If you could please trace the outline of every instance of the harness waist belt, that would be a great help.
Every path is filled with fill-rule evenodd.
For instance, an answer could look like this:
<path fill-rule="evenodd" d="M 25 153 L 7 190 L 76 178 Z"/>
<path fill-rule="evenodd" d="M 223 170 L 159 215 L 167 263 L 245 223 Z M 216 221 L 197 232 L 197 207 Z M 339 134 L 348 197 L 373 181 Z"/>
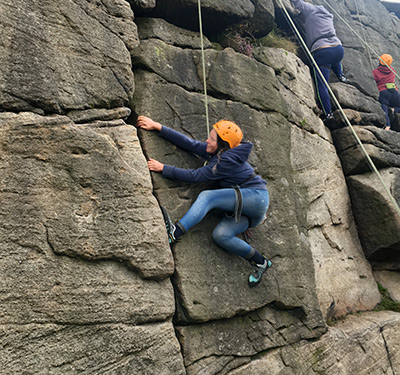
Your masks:
<path fill-rule="evenodd" d="M 395 83 L 386 83 L 385 85 L 387 89 L 395 89 L 396 87 Z"/>

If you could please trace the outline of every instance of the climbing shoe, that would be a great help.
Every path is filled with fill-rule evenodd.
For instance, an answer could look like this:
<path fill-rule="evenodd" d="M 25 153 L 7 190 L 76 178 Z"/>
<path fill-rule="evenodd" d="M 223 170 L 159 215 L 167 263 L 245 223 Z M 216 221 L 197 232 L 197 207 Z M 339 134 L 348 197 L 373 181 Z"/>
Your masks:
<path fill-rule="evenodd" d="M 270 260 L 266 259 L 265 259 L 263 264 L 262 265 L 258 264 L 255 264 L 255 268 L 253 272 L 249 275 L 248 283 L 250 287 L 253 287 L 259 284 L 265 271 L 272 266 L 272 262 Z"/>
<path fill-rule="evenodd" d="M 339 77 L 338 76 L 339 81 L 343 83 L 350 83 L 350 81 L 343 75 Z"/>
<path fill-rule="evenodd" d="M 169 214 L 163 206 L 161 206 L 161 210 L 163 215 L 165 226 L 166 228 L 169 241 L 170 245 L 171 244 L 177 241 L 176 240 L 174 236 L 175 228 L 175 226 L 170 218 Z"/>
<path fill-rule="evenodd" d="M 332 113 L 330 113 L 326 115 L 323 119 L 324 122 L 328 122 L 334 120 L 334 117 Z"/>

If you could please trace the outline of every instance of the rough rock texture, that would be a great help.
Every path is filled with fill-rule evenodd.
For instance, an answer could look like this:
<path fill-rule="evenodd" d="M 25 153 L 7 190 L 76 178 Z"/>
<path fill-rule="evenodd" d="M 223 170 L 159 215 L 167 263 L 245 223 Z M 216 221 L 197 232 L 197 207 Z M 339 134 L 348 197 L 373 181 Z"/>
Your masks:
<path fill-rule="evenodd" d="M 352 198 L 353 209 L 364 251 L 368 258 L 372 260 L 384 260 L 388 258 L 395 259 L 399 257 L 400 245 L 400 220 L 399 213 L 394 207 L 386 191 L 375 174 L 371 172 L 360 175 L 355 175 L 348 178 L 350 191 Z M 398 202 L 400 198 L 400 168 L 390 168 L 379 171 L 383 182 L 394 198 Z"/>
<path fill-rule="evenodd" d="M 138 26 L 138 31 L 141 42 L 142 42 L 148 39 L 159 39 L 170 45 L 182 47 L 188 47 L 194 49 L 201 49 L 201 41 L 199 33 L 180 28 L 169 23 L 160 18 L 139 18 L 135 21 Z M 204 48 L 211 48 L 211 43 L 205 35 L 203 41 Z"/>
<path fill-rule="evenodd" d="M 274 2 L 269 0 L 228 0 L 215 2 L 211 0 L 201 0 L 202 12 L 202 19 L 203 29 L 206 34 L 211 35 L 222 31 L 228 27 L 231 23 L 247 23 L 256 36 L 263 36 L 267 34 L 273 29 L 274 19 Z M 191 30 L 199 30 L 198 9 L 198 0 L 164 0 L 157 2 L 155 9 L 149 14 L 153 17 L 158 17 L 163 18 L 169 22 Z"/>
<path fill-rule="evenodd" d="M 267 181 L 272 200 L 266 221 L 253 230 L 251 244 L 272 259 L 273 265 L 258 288 L 249 289 L 246 282 L 251 267 L 243 260 L 218 248 L 211 240 L 210 232 L 223 213 L 213 212 L 170 250 L 158 203 L 165 204 L 174 219 L 181 216 L 204 187 L 165 180 L 147 170 L 145 154 L 178 166 L 196 168 L 203 162 L 175 148 L 152 133 L 139 132 L 132 126 L 138 113 L 148 115 L 199 140 L 207 137 L 204 109 L 203 83 L 197 15 L 197 0 L 69 0 L 65 2 L 6 0 L 0 6 L 1 41 L 0 106 L 0 269 L 2 277 L 0 283 L 0 367 L 4 373 L 214 375 L 282 373 L 369 374 L 400 373 L 398 337 L 400 314 L 388 313 L 356 315 L 328 329 L 325 323 L 349 312 L 372 309 L 380 301 L 376 283 L 361 246 L 365 239 L 352 217 L 366 211 L 362 201 L 353 212 L 345 182 L 353 180 L 362 187 L 350 190 L 350 196 L 367 194 L 375 188 L 366 175 L 368 168 L 344 128 L 331 133 L 318 117 L 309 70 L 299 58 L 281 49 L 256 48 L 253 60 L 229 50 L 214 49 L 210 33 L 223 30 L 240 21 L 262 34 L 272 29 L 274 2 L 267 0 L 202 1 L 206 52 L 206 75 L 211 123 L 223 117 L 235 119 L 255 146 L 250 161 Z M 355 123 L 381 125 L 382 114 L 376 101 L 377 91 L 371 77 L 367 51 L 336 18 L 338 32 L 346 45 L 345 70 L 355 86 L 332 84 Z M 379 50 L 384 45 L 393 52 L 397 71 L 398 23 L 374 0 L 368 0 L 361 10 L 355 2 L 330 2 L 353 26 L 367 32 Z M 398 140 L 392 133 L 364 125 L 357 128 L 394 192 L 398 192 Z M 398 254 L 397 229 L 369 226 L 370 238 L 382 241 L 371 247 L 375 254 Z M 396 299 L 396 283 L 386 275 L 399 275 L 400 259 L 387 257 L 372 261 L 377 277 Z M 376 205 L 384 201 L 382 194 L 369 195 Z M 132 11 L 148 18 L 134 20 Z M 380 214 L 390 212 L 386 201 Z M 179 29 L 183 22 L 193 31 Z M 385 31 L 388 43 L 379 34 Z M 333 144 L 340 154 L 342 168 Z"/>
<path fill-rule="evenodd" d="M 348 177 L 349 189 L 351 195 L 353 211 L 357 225 L 360 238 L 365 253 L 370 260 L 383 261 L 389 258 L 394 261 L 399 258 L 400 245 L 400 217 L 389 196 L 375 173 L 371 172 L 371 168 L 349 127 L 334 132 L 335 143 L 342 162 L 343 170 Z M 400 133 L 390 132 L 372 127 L 361 127 L 355 126 L 354 130 L 364 146 L 366 151 L 379 171 L 383 182 L 394 198 L 399 202 L 400 192 L 400 174 L 399 170 L 400 164 Z"/>
<path fill-rule="evenodd" d="M 264 375 L 267 368 L 269 373 L 279 375 L 306 374 L 346 375 L 351 374 L 397 374 L 399 369 L 400 348 L 398 337 L 400 326 L 400 314 L 391 312 L 383 312 L 379 313 L 366 313 L 358 317 L 352 316 L 330 328 L 327 334 L 320 339 L 312 342 L 303 341 L 296 344 L 267 352 L 251 362 L 229 373 L 231 375 L 245 375 L 249 374 Z"/>
<path fill-rule="evenodd" d="M 376 271 L 375 270 L 374 275 L 376 279 L 384 288 L 388 290 L 389 295 L 393 301 L 400 302 L 400 274 L 399 272 L 389 271 Z"/>
<path fill-rule="evenodd" d="M 357 236 L 357 232 L 350 206 L 350 201 L 345 180 L 334 147 L 317 136 L 309 134 L 294 128 L 292 135 L 292 145 L 291 149 L 293 164 L 293 170 L 297 180 L 307 188 L 302 193 L 302 198 L 308 203 L 307 218 L 307 239 L 313 255 L 316 278 L 317 292 L 321 309 L 325 317 L 340 316 L 352 312 L 373 308 L 379 301 L 379 297 L 369 264 L 366 260 Z M 314 150 L 313 154 L 308 153 L 310 149 Z"/>
<path fill-rule="evenodd" d="M 374 99 L 361 93 L 357 88 L 351 85 L 342 83 L 332 83 L 331 87 L 334 94 L 342 107 L 346 109 L 346 114 L 349 114 L 349 111 L 355 111 L 360 118 L 355 121 L 350 121 L 354 123 L 368 125 L 374 125 L 383 128 L 386 124 L 386 117 L 379 103 Z M 340 124 L 344 124 L 344 121 L 339 112 L 340 111 L 336 111 L 335 116 Z M 351 116 L 349 120 L 353 119 Z"/>
<path fill-rule="evenodd" d="M 0 41 L 0 64 L 2 68 L 0 74 L 0 109 L 14 111 L 36 111 L 40 113 L 60 113 L 72 109 L 86 109 L 96 107 L 115 107 L 127 104 L 134 90 L 129 50 L 139 44 L 132 11 L 125 0 L 111 0 L 100 2 L 89 0 L 72 0 L 57 2 L 51 0 L 37 1 L 17 1 L 5 0 L 0 3 L 0 23 L 2 31 L 2 37 Z"/>
<path fill-rule="evenodd" d="M 3 296 L 0 311 L 1 326 L 8 334 L 2 337 L 2 348 L 8 348 L 1 353 L 2 372 L 22 373 L 25 369 L 35 373 L 44 369 L 53 373 L 64 373 L 82 368 L 91 368 L 92 373 L 143 368 L 145 362 L 151 369 L 164 368 L 164 355 L 170 359 L 169 368 L 183 371 L 179 349 L 170 320 L 174 312 L 173 290 L 169 277 L 173 271 L 173 263 L 165 234 L 156 229 L 163 226 L 158 205 L 151 193 L 151 184 L 135 129 L 121 121 L 99 121 L 95 123 L 76 125 L 66 116 L 42 116 L 29 113 L 16 114 L 4 112 L 0 114 L 0 197 L 2 204 L 0 219 L 1 278 L 0 289 Z M 158 349 L 153 341 L 154 330 L 160 338 Z M 67 346 L 58 346 L 60 340 L 68 342 Z M 103 110 L 96 118 L 107 117 Z"/>
<path fill-rule="evenodd" d="M 154 8 L 156 4 L 156 0 L 127 0 L 131 5 L 131 6 L 135 13 L 143 13 L 150 10 Z"/>
<path fill-rule="evenodd" d="M 362 143 L 368 154 L 378 169 L 393 167 L 400 167 L 400 134 L 379 129 L 375 127 L 363 127 L 353 126 L 354 131 Z M 335 145 L 342 164 L 343 169 L 346 176 L 366 173 L 372 170 L 350 128 L 344 128 L 336 131 L 333 134 Z"/>
<path fill-rule="evenodd" d="M 305 253 L 311 250 L 316 264 L 316 277 L 321 277 L 319 300 L 324 315 L 342 315 L 350 311 L 374 307 L 379 298 L 370 267 L 365 261 L 356 234 L 344 177 L 335 150 L 329 141 L 330 137 L 312 110 L 315 105 L 306 94 L 312 88 L 309 83 L 301 91 L 303 80 L 292 72 L 294 65 L 301 72 L 302 62 L 291 57 L 296 64 L 278 65 L 284 53 L 269 48 L 260 53 L 259 60 L 274 61 L 272 68 L 226 49 L 221 52 L 207 51 L 207 84 L 212 96 L 233 98 L 236 102 L 227 102 L 212 98 L 210 107 L 211 123 L 220 117 L 234 118 L 243 126 L 247 137 L 255 143 L 253 161 L 259 172 L 268 180 L 272 200 L 269 220 L 258 230 L 257 239 L 267 246 L 266 254 L 273 257 L 280 275 L 296 273 L 300 262 L 310 262 L 311 258 L 305 258 Z M 240 312 L 256 310 L 272 301 L 293 308 L 298 306 L 299 286 L 293 277 L 286 281 L 281 275 L 276 285 L 266 284 L 266 296 L 256 293 L 249 301 L 252 291 L 240 298 L 232 292 L 245 283 L 242 262 L 214 247 L 211 241 L 204 247 L 203 230 L 210 231 L 217 218 L 211 217 L 185 236 L 175 247 L 176 279 L 181 303 L 178 307 L 178 318 L 185 321 L 204 321 L 231 317 Z M 192 58 L 194 51 L 170 46 L 159 40 L 149 39 L 138 48 L 132 51 L 134 67 L 146 68 L 158 74 L 135 69 L 137 90 L 132 104 L 136 113 L 150 114 L 167 125 L 187 133 L 198 139 L 204 138 L 206 130 L 202 118 L 202 96 L 186 90 L 201 90 L 199 70 Z M 199 166 L 201 162 L 184 162 L 185 154 L 171 152 L 176 148 L 146 132 L 142 137 L 147 154 L 166 163 L 186 167 Z M 161 179 L 154 175 L 156 191 L 161 202 L 170 209 L 173 217 L 177 219 L 184 214 L 195 195 L 191 195 L 185 186 L 174 193 L 182 196 L 182 202 L 171 201 L 171 193 L 168 187 L 183 185 Z M 307 126 L 311 132 L 321 131 L 327 139 L 311 135 L 281 117 L 287 114 L 285 98 L 301 97 L 301 115 L 307 114 L 310 119 Z M 341 287 L 326 280 L 337 274 L 339 263 L 342 275 L 349 273 Z M 252 77 L 263 76 L 265 80 L 247 80 L 237 73 L 246 65 Z M 307 151 L 311 148 L 318 149 L 319 158 L 312 159 Z M 294 248 L 304 254 L 294 260 L 290 255 Z M 153 61 L 156 54 L 168 59 L 170 66 L 159 60 Z M 201 280 L 202 271 L 216 276 Z M 297 207 L 303 214 L 297 215 L 288 207 Z M 283 222 L 286 229 L 283 238 L 279 237 Z M 222 274 L 225 281 L 223 285 L 218 285 Z M 266 115 L 259 110 L 275 110 Z M 271 282 L 274 278 L 274 269 L 270 269 Z M 287 260 L 279 266 L 279 259 Z M 235 299 L 234 307 L 228 301 Z M 300 125 L 302 116 L 295 121 Z M 303 195 L 310 190 L 308 199 Z M 300 285 L 305 283 L 299 275 Z M 293 170 L 298 172 L 293 180 Z M 332 192 L 325 192 L 328 185 Z M 350 286 L 354 292 L 347 293 Z M 224 264 L 231 264 L 227 270 Z M 197 287 L 201 281 L 203 288 Z M 284 247 L 277 246 L 281 241 Z M 197 273 L 200 279 L 194 278 Z"/>
<path fill-rule="evenodd" d="M 10 324 L 6 326 L 2 325 L 0 329 L 2 350 L 1 361 L 3 374 L 37 374 L 41 373 L 62 375 L 82 373 L 87 374 L 139 374 L 182 375 L 187 374 L 180 359 L 180 347 L 176 340 L 171 339 L 175 336 L 172 324 L 168 323 L 134 326 L 121 323 L 115 324 L 103 324 L 85 325 L 36 324 L 18 325 Z"/>

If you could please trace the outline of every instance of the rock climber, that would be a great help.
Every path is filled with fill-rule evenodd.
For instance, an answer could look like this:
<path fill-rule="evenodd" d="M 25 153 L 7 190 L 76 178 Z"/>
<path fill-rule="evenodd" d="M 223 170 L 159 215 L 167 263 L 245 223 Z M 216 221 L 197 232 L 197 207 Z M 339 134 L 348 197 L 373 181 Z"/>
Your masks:
<path fill-rule="evenodd" d="M 323 5 L 314 5 L 301 0 L 290 0 L 293 6 L 300 11 L 300 15 L 304 22 L 306 37 L 306 43 L 311 52 L 313 57 L 327 82 L 329 82 L 330 72 L 330 68 L 334 72 L 340 82 L 349 83 L 348 79 L 344 76 L 341 62 L 344 55 L 344 50 L 340 39 L 336 36 L 336 32 L 333 23 L 333 16 Z M 318 103 L 323 112 L 322 119 L 327 122 L 333 119 L 330 97 L 328 89 L 315 68 L 313 66 L 313 74 L 316 84 Z"/>
<path fill-rule="evenodd" d="M 393 60 L 392 56 L 388 54 L 383 54 L 379 60 L 379 66 L 372 71 L 374 79 L 375 79 L 379 93 L 379 101 L 383 110 L 384 110 L 386 117 L 386 125 L 385 130 L 391 130 L 391 124 L 389 114 L 389 108 L 393 108 L 396 113 L 400 113 L 400 93 L 399 93 L 395 83 L 395 75 L 396 71 L 391 67 Z"/>
<path fill-rule="evenodd" d="M 173 224 L 165 210 L 163 212 L 170 243 L 174 243 L 186 232 L 201 221 L 211 209 L 218 209 L 234 215 L 224 217 L 214 229 L 212 235 L 215 242 L 218 246 L 247 260 L 254 266 L 254 271 L 249 275 L 248 283 L 250 287 L 258 285 L 265 272 L 273 263 L 246 242 L 236 236 L 249 228 L 257 226 L 264 220 L 269 204 L 269 195 L 265 180 L 255 173 L 253 167 L 247 162 L 253 145 L 249 142 L 242 142 L 243 134 L 239 126 L 231 121 L 222 120 L 214 124 L 208 138 L 205 142 L 196 141 L 145 116 L 139 116 L 137 120 L 137 127 L 146 130 L 157 130 L 160 136 L 187 152 L 193 153 L 208 161 L 205 165 L 197 169 L 184 169 L 164 164 L 154 159 L 149 158 L 148 165 L 149 170 L 162 173 L 162 177 L 194 183 L 207 182 L 216 182 L 220 188 L 212 190 L 205 190 L 200 193 L 194 203 L 182 218 Z"/>

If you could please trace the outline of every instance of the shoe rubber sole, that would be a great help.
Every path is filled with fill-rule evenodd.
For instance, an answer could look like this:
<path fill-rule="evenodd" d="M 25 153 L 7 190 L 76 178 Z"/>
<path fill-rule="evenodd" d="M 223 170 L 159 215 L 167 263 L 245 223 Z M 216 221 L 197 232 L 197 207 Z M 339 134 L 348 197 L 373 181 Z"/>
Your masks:
<path fill-rule="evenodd" d="M 272 262 L 269 260 L 267 260 L 267 264 L 265 268 L 257 267 L 249 277 L 248 281 L 248 285 L 251 287 L 255 287 L 256 286 L 261 282 L 263 274 L 272 266 Z"/>

